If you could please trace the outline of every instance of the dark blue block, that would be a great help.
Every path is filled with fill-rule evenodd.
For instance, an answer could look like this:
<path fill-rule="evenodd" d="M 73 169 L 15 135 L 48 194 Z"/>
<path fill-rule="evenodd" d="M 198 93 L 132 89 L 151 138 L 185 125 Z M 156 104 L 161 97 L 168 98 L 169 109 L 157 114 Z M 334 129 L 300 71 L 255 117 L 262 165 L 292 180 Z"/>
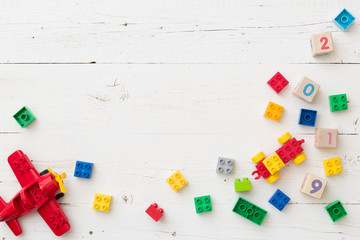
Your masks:
<path fill-rule="evenodd" d="M 317 112 L 316 110 L 305 109 L 301 109 L 299 121 L 299 124 L 302 125 L 314 127 L 315 125 L 316 120 Z"/>
<path fill-rule="evenodd" d="M 83 162 L 81 161 L 77 161 L 76 163 L 74 175 L 76 177 L 78 177 L 90 179 L 93 165 L 93 163 Z"/>
<path fill-rule="evenodd" d="M 345 8 L 333 21 L 342 31 L 344 31 L 352 24 L 355 19 Z"/>
<path fill-rule="evenodd" d="M 274 195 L 273 195 L 269 201 L 269 203 L 276 207 L 279 211 L 282 211 L 285 206 L 286 206 L 290 199 L 288 196 L 278 189 L 277 190 Z"/>

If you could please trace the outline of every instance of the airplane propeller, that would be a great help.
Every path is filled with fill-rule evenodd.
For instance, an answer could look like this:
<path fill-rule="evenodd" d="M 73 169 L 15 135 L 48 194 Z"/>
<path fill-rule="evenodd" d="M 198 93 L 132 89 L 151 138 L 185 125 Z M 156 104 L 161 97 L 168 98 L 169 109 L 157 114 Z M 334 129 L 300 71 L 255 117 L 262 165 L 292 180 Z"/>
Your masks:
<path fill-rule="evenodd" d="M 62 193 L 66 193 L 66 191 L 65 187 L 63 183 L 63 179 L 67 178 L 66 177 L 66 173 L 58 174 L 53 171 L 48 167 L 47 170 L 55 177 L 55 181 L 59 183 L 59 186 Z"/>

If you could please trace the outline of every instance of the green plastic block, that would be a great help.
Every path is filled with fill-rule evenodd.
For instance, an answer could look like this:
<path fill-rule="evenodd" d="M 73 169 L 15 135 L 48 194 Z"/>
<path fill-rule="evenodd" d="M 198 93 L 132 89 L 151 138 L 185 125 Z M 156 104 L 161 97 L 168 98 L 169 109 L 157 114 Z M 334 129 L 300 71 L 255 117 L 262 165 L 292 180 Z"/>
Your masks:
<path fill-rule="evenodd" d="M 241 180 L 237 178 L 234 183 L 235 188 L 235 192 L 247 191 L 251 190 L 251 183 L 249 179 L 247 178 L 243 178 L 242 182 Z"/>
<path fill-rule="evenodd" d="M 30 111 L 31 110 L 27 109 L 25 106 L 19 110 L 15 115 L 13 115 L 14 118 L 22 128 L 24 128 L 26 127 L 32 122 L 36 119 Z"/>
<path fill-rule="evenodd" d="M 194 198 L 195 205 L 196 211 L 197 214 L 207 212 L 212 211 L 212 207 L 211 202 L 210 195 L 205 195 L 207 196 L 198 197 Z"/>
<path fill-rule="evenodd" d="M 333 95 L 329 96 L 330 108 L 331 112 L 338 111 L 346 110 L 348 109 L 347 98 L 346 94 L 341 94 L 337 95 Z"/>
<path fill-rule="evenodd" d="M 240 197 L 239 198 L 237 202 L 232 211 L 249 220 L 258 225 L 261 225 L 267 214 L 267 211 L 266 211 L 259 207 L 255 205 Z"/>
<path fill-rule="evenodd" d="M 340 201 L 338 200 L 334 202 L 325 207 L 325 208 L 330 216 L 333 222 L 335 222 L 344 217 L 348 214 L 347 213 L 344 208 Z"/>

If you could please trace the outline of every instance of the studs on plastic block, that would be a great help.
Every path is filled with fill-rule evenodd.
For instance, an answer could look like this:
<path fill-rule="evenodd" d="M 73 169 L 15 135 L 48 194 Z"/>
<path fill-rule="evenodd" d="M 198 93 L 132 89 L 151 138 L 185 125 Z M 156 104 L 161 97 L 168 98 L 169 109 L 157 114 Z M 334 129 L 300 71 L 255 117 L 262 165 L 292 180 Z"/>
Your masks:
<path fill-rule="evenodd" d="M 288 84 L 289 83 L 285 77 L 279 72 L 278 72 L 267 82 L 272 89 L 277 93 L 279 94 Z"/>
<path fill-rule="evenodd" d="M 210 195 L 205 195 L 207 196 L 198 197 L 194 198 L 195 205 L 196 211 L 197 214 L 201 213 L 208 212 L 212 211 L 212 207 Z"/>
<path fill-rule="evenodd" d="M 347 215 L 347 213 L 345 209 L 339 200 L 338 200 L 334 202 L 325 207 L 329 215 L 333 222 L 335 222 L 339 220 Z"/>
<path fill-rule="evenodd" d="M 89 179 L 91 178 L 91 174 L 93 165 L 93 163 L 84 162 L 80 161 L 77 161 L 76 164 L 74 174 L 75 177 L 85 178 Z"/>
<path fill-rule="evenodd" d="M 284 107 L 275 103 L 271 102 L 270 101 L 265 112 L 264 116 L 275 121 L 279 121 L 284 109 Z"/>
<path fill-rule="evenodd" d="M 287 204 L 290 200 L 290 198 L 288 196 L 278 189 L 277 190 L 274 194 L 269 201 L 269 203 L 270 203 L 280 211 L 284 210 L 283 209 Z"/>
<path fill-rule="evenodd" d="M 337 27 L 338 26 L 342 31 L 344 31 L 354 22 L 355 18 L 345 9 L 343 9 L 339 14 L 333 21 Z"/>
<path fill-rule="evenodd" d="M 247 178 L 243 178 L 243 180 L 241 180 L 238 178 L 236 178 L 234 184 L 235 188 L 235 192 L 239 192 L 252 190 L 251 189 L 251 183 L 249 179 Z"/>
<path fill-rule="evenodd" d="M 349 109 L 348 108 L 347 98 L 346 94 L 339 94 L 337 95 L 333 95 L 329 96 L 330 108 L 331 112 L 337 111 L 341 111 Z"/>
<path fill-rule="evenodd" d="M 163 215 L 164 211 L 162 208 L 158 209 L 158 204 L 156 203 L 152 204 L 151 204 L 145 212 L 157 222 L 158 222 Z"/>
<path fill-rule="evenodd" d="M 166 180 L 172 189 L 176 192 L 180 190 L 181 188 L 187 184 L 187 181 L 179 171 L 177 171 Z"/>
<path fill-rule="evenodd" d="M 110 211 L 109 210 L 110 205 L 111 201 L 111 196 L 99 194 L 95 194 L 94 202 L 93 205 L 93 209 L 96 210 L 106 212 Z"/>
<path fill-rule="evenodd" d="M 252 203 L 240 197 L 239 198 L 232 211 L 249 220 L 258 225 L 261 225 L 267 214 L 267 211 L 266 211 Z"/>
<path fill-rule="evenodd" d="M 302 108 L 300 113 L 299 124 L 300 125 L 302 125 L 314 127 L 316 122 L 317 111 L 316 110 L 304 109 Z"/>
<path fill-rule="evenodd" d="M 219 157 L 218 160 L 216 171 L 217 173 L 230 174 L 232 171 L 234 163 L 234 160 L 229 158 L 227 158 Z"/>
<path fill-rule="evenodd" d="M 18 112 L 13 115 L 13 117 L 18 123 L 22 128 L 24 128 L 26 127 L 36 119 L 30 111 L 29 109 L 24 106 L 24 107 L 19 110 Z"/>
<path fill-rule="evenodd" d="M 326 176 L 335 175 L 341 173 L 342 173 L 342 171 L 341 162 L 339 157 L 338 157 L 322 161 L 324 166 Z"/>

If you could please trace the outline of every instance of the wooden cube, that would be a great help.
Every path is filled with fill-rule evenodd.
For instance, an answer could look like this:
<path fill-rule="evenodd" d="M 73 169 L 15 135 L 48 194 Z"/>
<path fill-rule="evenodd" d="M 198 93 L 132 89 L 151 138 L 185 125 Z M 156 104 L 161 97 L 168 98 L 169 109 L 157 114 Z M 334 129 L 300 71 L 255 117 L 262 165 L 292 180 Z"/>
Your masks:
<path fill-rule="evenodd" d="M 306 175 L 300 190 L 301 192 L 310 196 L 316 198 L 320 199 L 322 196 L 327 183 L 327 180 L 322 179 L 310 174 L 306 174 Z"/>
<path fill-rule="evenodd" d="M 315 147 L 322 148 L 335 148 L 337 147 L 338 135 L 338 130 L 336 129 L 320 128 L 316 128 L 315 131 Z"/>
<path fill-rule="evenodd" d="M 299 82 L 293 91 L 293 95 L 303 99 L 304 100 L 310 103 L 311 102 L 312 102 L 316 95 L 319 90 L 320 86 L 319 84 L 305 76 L 299 81 Z"/>
<path fill-rule="evenodd" d="M 311 46 L 312 50 L 312 55 L 313 57 L 318 56 L 325 55 L 330 53 L 334 51 L 333 41 L 331 32 L 327 32 L 325 33 L 315 34 L 311 36 L 310 41 Z"/>

